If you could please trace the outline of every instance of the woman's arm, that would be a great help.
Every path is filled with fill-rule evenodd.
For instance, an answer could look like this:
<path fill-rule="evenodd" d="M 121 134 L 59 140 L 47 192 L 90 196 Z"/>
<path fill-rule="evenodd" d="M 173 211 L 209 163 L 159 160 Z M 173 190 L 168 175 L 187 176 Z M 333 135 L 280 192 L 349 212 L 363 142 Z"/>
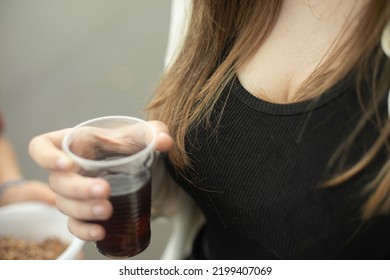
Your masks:
<path fill-rule="evenodd" d="M 50 189 L 46 183 L 35 180 L 26 180 L 24 179 L 13 147 L 9 140 L 4 136 L 0 136 L 0 206 L 25 201 L 39 201 L 51 204 L 55 204 L 55 194 Z"/>
<path fill-rule="evenodd" d="M 12 146 L 9 141 L 5 136 L 0 136 L 0 185 L 5 183 L 6 182 L 11 180 L 22 179 L 23 175 L 22 177 L 21 171 L 18 164 L 16 156 Z"/>

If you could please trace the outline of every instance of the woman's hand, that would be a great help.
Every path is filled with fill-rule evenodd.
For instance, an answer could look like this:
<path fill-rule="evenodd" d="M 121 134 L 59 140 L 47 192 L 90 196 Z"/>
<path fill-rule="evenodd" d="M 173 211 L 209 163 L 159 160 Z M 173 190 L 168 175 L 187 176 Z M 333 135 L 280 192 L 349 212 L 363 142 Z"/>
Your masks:
<path fill-rule="evenodd" d="M 84 240 L 100 240 L 104 238 L 105 234 L 104 228 L 98 224 L 88 223 L 84 221 L 91 220 L 104 220 L 109 218 L 113 211 L 112 206 L 108 199 L 110 195 L 110 187 L 107 181 L 100 178 L 96 178 L 84 177 L 76 173 L 77 165 L 61 150 L 61 143 L 64 136 L 68 130 L 61 130 L 44 134 L 36 137 L 32 139 L 29 145 L 29 153 L 36 163 L 42 167 L 50 170 L 49 183 L 50 187 L 56 194 L 56 204 L 58 209 L 69 217 L 68 226 L 69 230 L 76 236 Z M 148 122 L 155 127 L 158 132 L 156 150 L 161 152 L 168 151 L 173 145 L 173 141 L 168 133 L 168 129 L 164 123 L 157 121 Z"/>

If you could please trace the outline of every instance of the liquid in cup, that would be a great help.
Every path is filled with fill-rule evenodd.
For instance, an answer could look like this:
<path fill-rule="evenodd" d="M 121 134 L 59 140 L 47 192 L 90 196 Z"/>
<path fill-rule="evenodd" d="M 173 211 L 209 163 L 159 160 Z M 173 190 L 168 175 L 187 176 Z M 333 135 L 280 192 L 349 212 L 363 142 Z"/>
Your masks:
<path fill-rule="evenodd" d="M 95 242 L 97 248 L 100 253 L 106 256 L 115 258 L 122 257 L 132 257 L 144 251 L 149 245 L 151 236 L 150 223 L 151 191 L 151 183 L 150 174 L 142 175 L 150 178 L 146 181 L 132 178 L 131 180 L 126 176 L 119 174 L 102 177 L 110 183 L 112 192 L 110 200 L 113 206 L 113 213 L 109 220 L 103 221 L 95 221 L 103 226 L 106 231 L 105 239 Z"/>

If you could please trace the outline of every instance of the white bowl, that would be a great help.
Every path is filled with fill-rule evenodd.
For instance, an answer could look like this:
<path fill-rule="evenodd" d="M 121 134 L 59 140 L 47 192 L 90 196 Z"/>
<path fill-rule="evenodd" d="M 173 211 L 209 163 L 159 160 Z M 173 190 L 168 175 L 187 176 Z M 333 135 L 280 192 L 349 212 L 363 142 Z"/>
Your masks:
<path fill-rule="evenodd" d="M 57 259 L 63 260 L 66 259 L 76 259 L 81 251 L 85 242 L 77 238 L 68 231 L 67 224 L 67 217 L 59 211 L 53 206 L 41 203 L 33 202 L 23 202 L 0 207 L 0 235 L 32 241 L 41 242 L 50 237 L 56 237 L 69 246 L 66 249 Z"/>

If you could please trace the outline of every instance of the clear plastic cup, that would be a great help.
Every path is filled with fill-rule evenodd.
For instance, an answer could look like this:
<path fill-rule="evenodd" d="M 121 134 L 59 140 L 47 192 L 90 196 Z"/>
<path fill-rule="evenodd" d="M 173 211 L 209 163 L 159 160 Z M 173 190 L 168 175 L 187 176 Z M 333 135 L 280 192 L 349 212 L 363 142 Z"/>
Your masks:
<path fill-rule="evenodd" d="M 153 159 L 153 153 L 157 136 L 156 130 L 147 122 L 138 118 L 122 116 L 109 116 L 90 120 L 77 125 L 64 137 L 62 145 L 63 149 L 78 165 L 80 174 L 91 177 L 101 177 L 110 183 L 111 189 L 110 200 L 113 206 L 113 215 L 106 221 L 90 221 L 101 224 L 106 229 L 106 235 L 103 240 L 95 242 L 98 251 L 105 256 L 116 258 L 125 258 L 134 256 L 145 250 L 149 246 L 151 236 L 150 225 L 151 195 L 151 167 Z"/>

